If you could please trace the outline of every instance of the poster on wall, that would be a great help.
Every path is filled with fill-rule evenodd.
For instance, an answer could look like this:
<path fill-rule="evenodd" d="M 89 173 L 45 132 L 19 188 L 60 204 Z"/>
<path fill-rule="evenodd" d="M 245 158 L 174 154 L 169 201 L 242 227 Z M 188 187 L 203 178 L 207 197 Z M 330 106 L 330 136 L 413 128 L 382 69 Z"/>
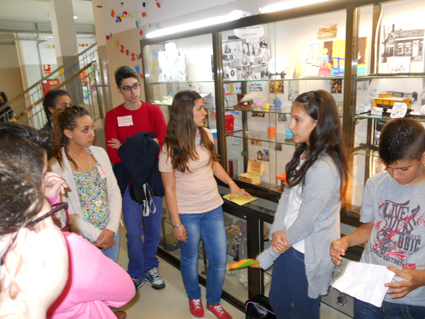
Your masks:
<path fill-rule="evenodd" d="M 270 89 L 269 90 L 270 93 L 280 93 L 278 94 L 284 93 L 284 85 L 283 81 L 270 81 L 269 86 Z"/>
<path fill-rule="evenodd" d="M 321 61 L 321 47 L 320 43 L 316 43 L 314 44 L 310 44 L 309 47 L 308 54 L 305 61 L 306 64 L 311 64 L 311 66 L 320 67 Z"/>
<path fill-rule="evenodd" d="M 270 59 L 270 50 L 268 47 L 268 39 L 265 37 L 260 37 L 256 38 L 253 38 L 224 41 L 222 47 L 224 78 L 226 80 L 255 80 L 268 79 L 267 63 Z"/>
<path fill-rule="evenodd" d="M 299 94 L 299 81 L 289 81 L 288 84 L 288 100 L 293 102 Z"/>
<path fill-rule="evenodd" d="M 342 92 L 342 79 L 335 79 L 330 81 L 331 87 L 331 93 L 334 94 L 341 94 Z"/>
<path fill-rule="evenodd" d="M 381 63 L 389 62 L 387 58 L 394 57 L 401 57 L 410 58 L 412 62 L 418 62 L 423 61 L 424 37 L 424 29 L 420 29 L 404 30 L 397 27 L 397 24 L 385 25 L 382 29 L 382 40 L 383 47 L 381 47 Z M 404 72 L 410 72 L 408 70 Z"/>
<path fill-rule="evenodd" d="M 337 37 L 337 24 L 331 24 L 333 25 L 329 25 L 320 27 L 319 28 L 317 35 L 317 40 L 329 39 L 333 39 Z"/>
<path fill-rule="evenodd" d="M 186 81 L 186 71 L 185 54 L 183 49 L 177 49 L 179 50 L 174 50 L 158 51 L 158 57 L 159 75 L 158 82 L 175 82 L 179 81 L 181 82 Z"/>
<path fill-rule="evenodd" d="M 410 67 L 411 57 L 387 57 L 387 61 L 388 65 L 389 73 L 407 73 L 410 71 Z"/>

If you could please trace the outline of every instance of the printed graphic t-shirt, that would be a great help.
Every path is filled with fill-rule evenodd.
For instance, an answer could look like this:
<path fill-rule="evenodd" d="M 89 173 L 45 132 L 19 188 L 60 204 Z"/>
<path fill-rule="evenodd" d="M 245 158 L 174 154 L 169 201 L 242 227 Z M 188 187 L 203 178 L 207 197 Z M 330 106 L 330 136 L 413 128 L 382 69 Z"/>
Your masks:
<path fill-rule="evenodd" d="M 375 222 L 370 238 L 362 256 L 361 262 L 380 265 L 390 265 L 399 269 L 412 269 L 425 270 L 425 183 L 414 186 L 403 186 L 395 181 L 387 171 L 374 176 L 368 180 L 364 192 L 360 221 L 364 223 Z M 425 302 L 425 287 L 420 287 L 403 298 L 393 300 L 388 293 L 385 297 L 385 301 L 396 303 L 423 306 Z"/>

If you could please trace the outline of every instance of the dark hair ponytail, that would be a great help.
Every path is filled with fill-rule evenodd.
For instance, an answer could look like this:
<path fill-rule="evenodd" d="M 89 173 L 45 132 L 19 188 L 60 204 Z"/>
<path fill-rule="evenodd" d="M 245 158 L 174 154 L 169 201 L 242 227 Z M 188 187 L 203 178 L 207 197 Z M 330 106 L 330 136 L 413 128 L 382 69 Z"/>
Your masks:
<path fill-rule="evenodd" d="M 61 147 L 65 147 L 65 153 L 67 154 L 67 146 L 69 142 L 69 138 L 64 134 L 64 130 L 67 129 L 71 131 L 77 126 L 77 119 L 84 116 L 89 114 L 87 110 L 81 107 L 77 106 L 73 106 L 55 111 L 53 119 L 53 128 L 52 132 L 53 148 L 52 154 L 57 160 L 61 168 L 63 168 L 63 160 L 61 151 Z M 71 158 L 67 155 L 68 159 L 72 162 L 74 162 Z"/>
<path fill-rule="evenodd" d="M 298 107 L 309 115 L 313 120 L 317 121 L 315 127 L 310 134 L 309 139 L 309 146 L 305 143 L 300 144 L 296 149 L 291 160 L 286 166 L 287 175 L 292 177 L 288 184 L 292 187 L 301 183 L 303 185 L 308 170 L 319 158 L 324 153 L 328 154 L 332 159 L 337 167 L 341 180 L 341 198 L 344 198 L 348 176 L 348 156 L 342 138 L 342 133 L 340 120 L 335 101 L 331 94 L 323 90 L 317 90 L 304 93 L 298 96 L 292 106 Z M 307 151 L 307 156 L 305 161 L 298 171 L 296 169 L 300 162 L 300 156 Z"/>
<path fill-rule="evenodd" d="M 47 121 L 48 122 L 50 127 L 52 127 L 52 114 L 49 108 L 51 106 L 54 110 L 56 107 L 56 105 L 58 101 L 58 97 L 63 96 L 68 96 L 70 97 L 68 93 L 66 91 L 59 89 L 55 90 L 53 90 L 46 93 L 43 100 L 43 106 Z"/>

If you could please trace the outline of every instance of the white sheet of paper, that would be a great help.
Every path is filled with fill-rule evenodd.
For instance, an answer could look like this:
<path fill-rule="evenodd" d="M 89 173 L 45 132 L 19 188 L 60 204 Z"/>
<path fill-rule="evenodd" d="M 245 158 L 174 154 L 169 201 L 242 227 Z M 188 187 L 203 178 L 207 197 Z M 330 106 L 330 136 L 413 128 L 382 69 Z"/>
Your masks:
<path fill-rule="evenodd" d="M 370 303 L 377 307 L 381 307 L 385 296 L 389 288 L 384 286 L 385 283 L 390 283 L 395 274 L 389 270 L 384 266 L 355 262 L 350 261 L 345 271 L 341 277 L 336 280 L 332 286 L 333 287 L 338 290 L 362 301 Z"/>
<path fill-rule="evenodd" d="M 126 116 L 122 116 L 117 118 L 118 120 L 118 126 L 121 127 L 128 126 L 132 126 L 133 124 L 132 116 L 130 115 Z"/>

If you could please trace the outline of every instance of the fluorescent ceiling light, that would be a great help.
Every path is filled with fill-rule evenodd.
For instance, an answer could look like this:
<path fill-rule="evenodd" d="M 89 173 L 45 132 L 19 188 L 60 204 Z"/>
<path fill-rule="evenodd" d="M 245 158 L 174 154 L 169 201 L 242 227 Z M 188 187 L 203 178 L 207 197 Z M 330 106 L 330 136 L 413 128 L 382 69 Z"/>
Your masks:
<path fill-rule="evenodd" d="M 223 23 L 235 20 L 245 16 L 245 12 L 238 10 L 233 10 L 230 14 L 193 22 L 162 29 L 148 33 L 145 38 L 153 38 L 185 31 L 204 27 Z"/>
<path fill-rule="evenodd" d="M 289 0 L 284 2 L 283 2 L 263 7 L 260 7 L 259 10 L 262 13 L 267 13 L 285 10 L 303 6 L 319 3 L 324 2 L 329 0 Z"/>
<path fill-rule="evenodd" d="M 78 13 L 74 13 L 73 16 L 73 18 L 74 20 L 78 18 L 79 16 L 79 14 Z"/>

